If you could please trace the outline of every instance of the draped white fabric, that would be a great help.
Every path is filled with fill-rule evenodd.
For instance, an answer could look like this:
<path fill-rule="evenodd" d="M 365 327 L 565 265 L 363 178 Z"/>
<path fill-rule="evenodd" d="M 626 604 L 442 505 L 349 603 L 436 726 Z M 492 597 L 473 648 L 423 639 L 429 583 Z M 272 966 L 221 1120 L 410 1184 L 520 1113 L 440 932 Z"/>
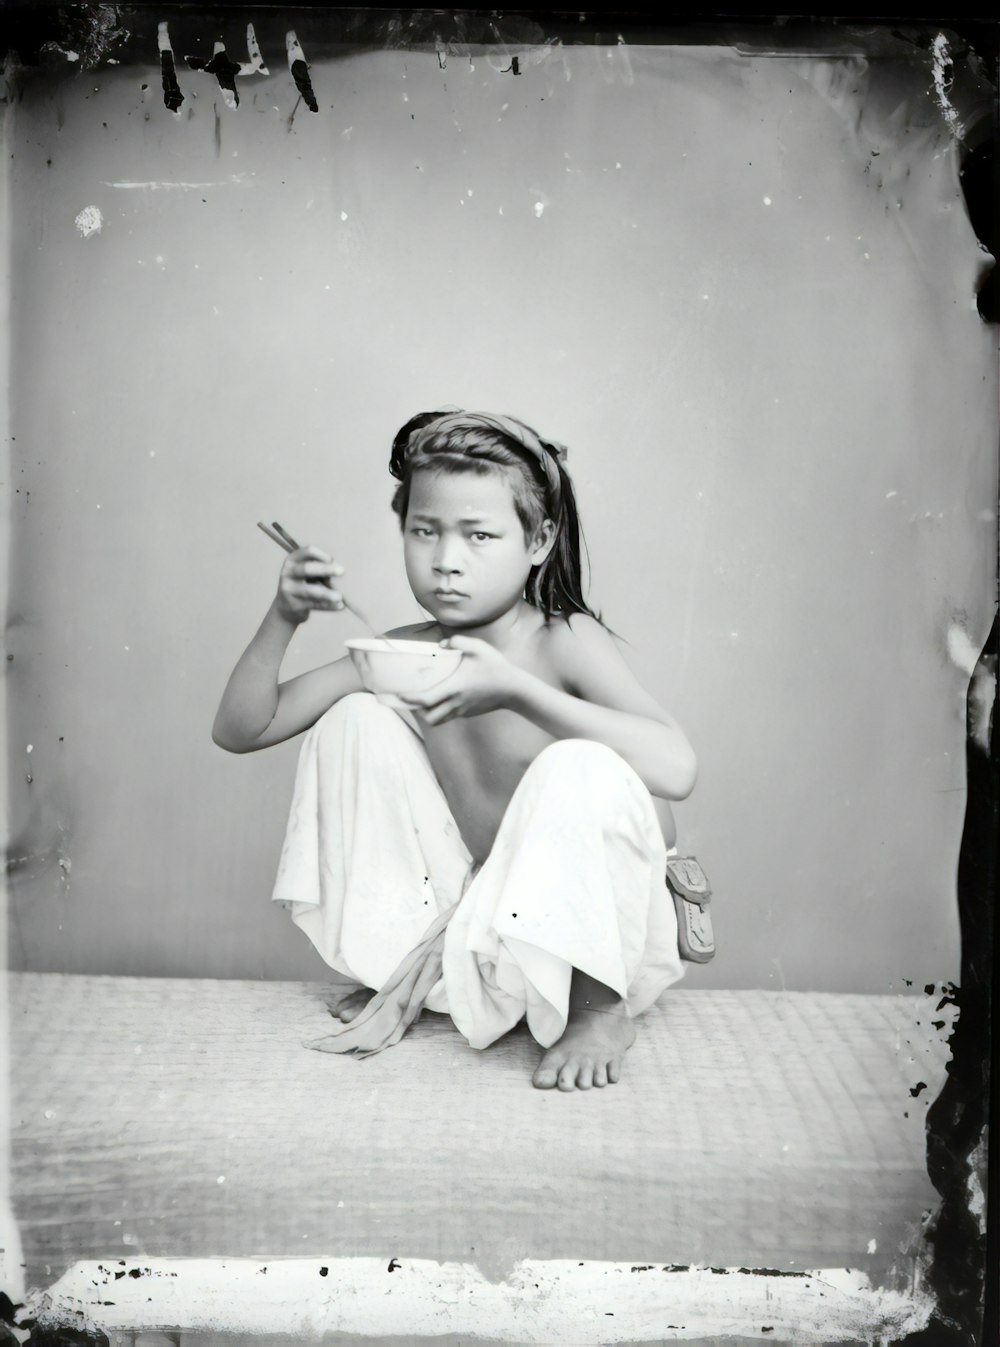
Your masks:
<path fill-rule="evenodd" d="M 289 906 L 294 919 L 329 966 L 369 987 L 383 988 L 441 917 L 453 909 L 440 941 L 428 943 L 442 957 L 442 970 L 423 1003 L 431 1010 L 447 1012 L 472 1046 L 485 1048 L 525 1016 L 536 1041 L 549 1047 L 565 1029 L 572 969 L 579 968 L 625 997 L 632 1014 L 642 1013 L 663 990 L 682 976 L 673 906 L 664 881 L 666 849 L 650 794 L 630 766 L 603 744 L 577 739 L 553 743 L 531 763 L 511 799 L 489 856 L 477 872 L 419 738 L 393 711 L 358 693 L 339 702 L 305 735 L 273 898 Z"/>

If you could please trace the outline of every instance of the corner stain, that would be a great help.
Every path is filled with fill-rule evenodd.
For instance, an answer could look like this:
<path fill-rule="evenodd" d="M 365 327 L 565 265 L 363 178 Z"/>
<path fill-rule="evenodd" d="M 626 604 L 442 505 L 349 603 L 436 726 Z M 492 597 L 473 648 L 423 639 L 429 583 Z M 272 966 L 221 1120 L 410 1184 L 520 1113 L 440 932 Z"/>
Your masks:
<path fill-rule="evenodd" d="M 293 29 L 286 33 L 286 46 L 289 68 L 297 89 L 311 112 L 318 113 L 318 105 L 308 73 L 309 69 L 302 48 Z"/>
<path fill-rule="evenodd" d="M 239 105 L 239 96 L 236 85 L 236 77 L 241 71 L 241 67 L 229 57 L 224 44 L 218 40 L 214 45 L 213 56 L 207 61 L 198 57 L 186 56 L 185 61 L 190 69 L 215 75 L 227 106 L 235 110 Z"/>
<path fill-rule="evenodd" d="M 775 1277 L 808 1278 L 810 1273 L 802 1271 L 786 1271 L 773 1268 L 754 1268 L 742 1267 L 738 1269 L 738 1273 L 742 1275 L 751 1275 Z"/>
<path fill-rule="evenodd" d="M 932 1256 L 923 1278 L 936 1303 L 923 1340 L 929 1344 L 944 1341 L 975 1341 L 981 1335 L 983 1298 L 987 1268 L 979 1219 L 970 1204 L 970 1178 L 975 1171 L 975 1146 L 989 1120 L 989 1093 L 984 1088 L 984 1066 L 991 1058 L 991 1001 L 994 911 L 997 877 L 996 821 L 1000 798 L 1000 748 L 997 716 L 987 715 L 985 725 L 979 725 L 975 685 L 982 679 L 995 679 L 1000 641 L 1000 622 L 996 616 L 968 685 L 966 704 L 966 810 L 958 862 L 957 891 L 961 940 L 961 972 L 957 986 L 945 983 L 937 1009 L 954 1004 L 959 1012 L 950 1038 L 951 1058 L 944 1087 L 926 1113 L 927 1172 L 941 1200 L 925 1234 Z"/>
<path fill-rule="evenodd" d="M 964 139 L 965 129 L 956 109 L 949 96 L 954 80 L 954 66 L 948 41 L 943 33 L 938 33 L 932 44 L 933 60 L 933 81 L 938 106 L 954 138 L 960 142 Z"/>
<path fill-rule="evenodd" d="M 165 105 L 169 111 L 177 113 L 184 101 L 184 96 L 177 82 L 174 55 L 170 42 L 167 22 L 161 22 L 158 26 L 158 47 L 160 58 L 161 76 Z"/>
<path fill-rule="evenodd" d="M 247 31 L 248 66 L 243 67 L 240 73 L 245 74 L 254 71 L 264 76 L 268 75 L 269 71 L 263 60 L 261 51 L 256 36 L 253 24 L 249 22 Z"/>

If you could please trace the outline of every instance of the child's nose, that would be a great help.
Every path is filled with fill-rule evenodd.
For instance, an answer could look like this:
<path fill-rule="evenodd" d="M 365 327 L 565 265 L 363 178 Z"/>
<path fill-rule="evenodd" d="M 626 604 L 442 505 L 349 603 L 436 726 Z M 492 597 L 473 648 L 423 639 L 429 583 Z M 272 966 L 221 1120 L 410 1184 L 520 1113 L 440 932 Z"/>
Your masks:
<path fill-rule="evenodd" d="M 461 572 L 462 567 L 458 549 L 454 543 L 446 540 L 442 540 L 435 552 L 433 567 L 436 572 L 452 574 Z"/>

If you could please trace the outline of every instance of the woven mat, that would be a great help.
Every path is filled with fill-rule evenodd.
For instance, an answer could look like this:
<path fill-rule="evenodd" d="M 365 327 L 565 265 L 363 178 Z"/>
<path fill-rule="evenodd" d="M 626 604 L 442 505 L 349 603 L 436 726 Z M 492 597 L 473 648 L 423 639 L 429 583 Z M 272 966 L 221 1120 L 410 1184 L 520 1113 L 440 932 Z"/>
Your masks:
<path fill-rule="evenodd" d="M 390 1256 L 470 1262 L 499 1278 L 521 1257 L 802 1269 L 843 1266 L 870 1271 L 877 1283 L 904 1265 L 920 1220 L 936 1199 L 924 1169 L 924 1117 L 944 1078 L 947 1030 L 930 1028 L 934 1004 L 917 997 L 675 990 L 641 1020 L 625 1077 L 616 1087 L 574 1095 L 534 1090 L 528 1081 L 539 1051 L 522 1027 L 484 1053 L 469 1050 L 445 1018 L 428 1014 L 398 1047 L 365 1062 L 307 1051 L 301 1041 L 322 1034 L 329 1021 L 321 985 L 19 974 L 11 975 L 13 1190 L 30 1285 L 47 1285 L 76 1260 L 168 1256 Z"/>

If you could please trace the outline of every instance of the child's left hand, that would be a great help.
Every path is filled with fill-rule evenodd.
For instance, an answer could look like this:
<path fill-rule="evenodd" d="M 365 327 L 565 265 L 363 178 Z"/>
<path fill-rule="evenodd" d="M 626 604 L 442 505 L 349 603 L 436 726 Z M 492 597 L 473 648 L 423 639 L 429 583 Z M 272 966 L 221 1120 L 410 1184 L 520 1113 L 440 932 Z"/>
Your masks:
<path fill-rule="evenodd" d="M 421 713 L 421 718 L 429 725 L 438 725 L 457 717 L 475 716 L 507 706 L 512 698 L 521 671 L 490 644 L 477 638 L 454 636 L 440 642 L 444 648 L 462 651 L 463 657 L 455 672 L 426 692 L 399 698 L 410 708 Z"/>

